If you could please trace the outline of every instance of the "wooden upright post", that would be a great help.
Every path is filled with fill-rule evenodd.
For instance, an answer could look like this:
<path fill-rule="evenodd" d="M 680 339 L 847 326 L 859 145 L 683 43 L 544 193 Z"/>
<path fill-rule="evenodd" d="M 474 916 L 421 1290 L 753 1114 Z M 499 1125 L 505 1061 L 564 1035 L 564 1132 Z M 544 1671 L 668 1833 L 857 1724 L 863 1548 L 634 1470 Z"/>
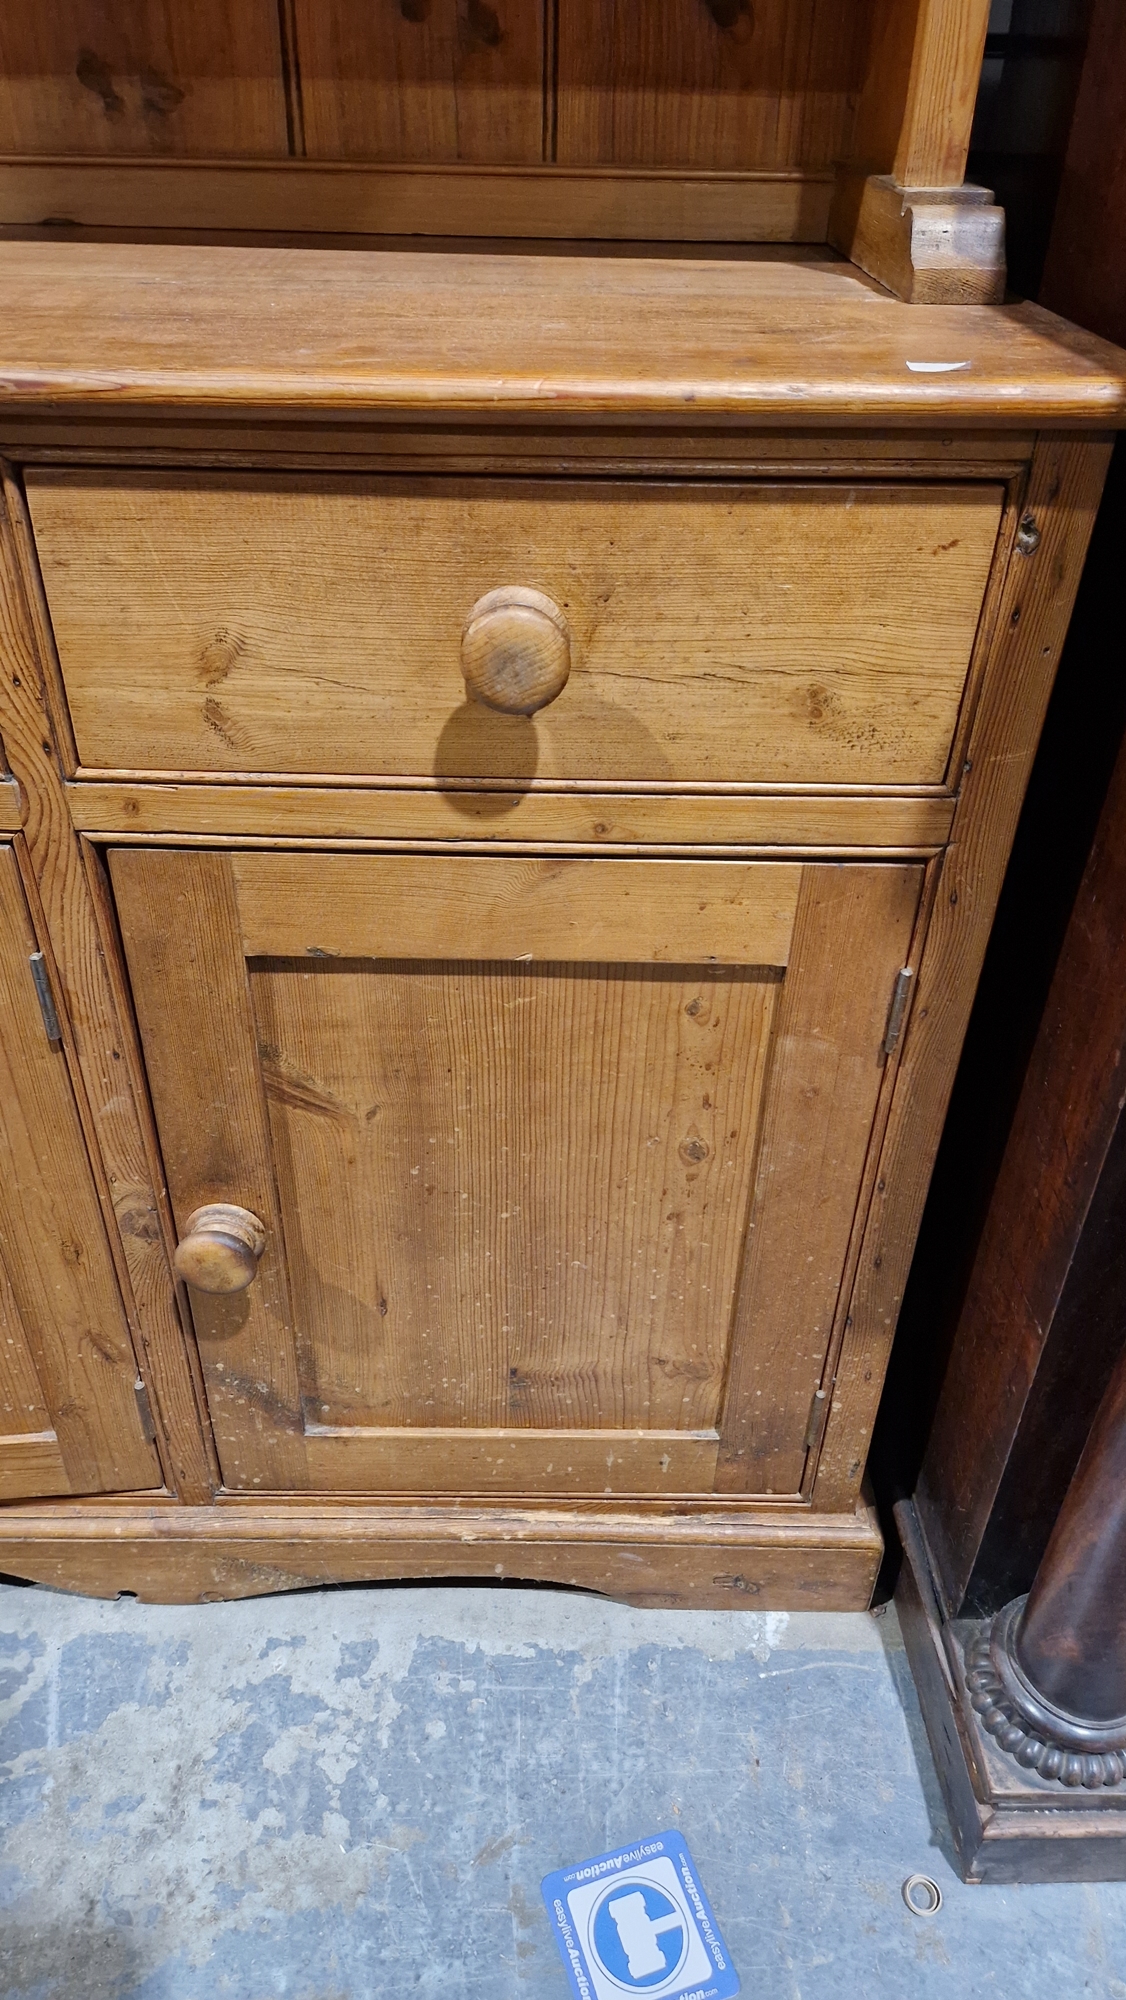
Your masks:
<path fill-rule="evenodd" d="M 881 0 L 874 13 L 867 72 L 858 108 L 853 158 L 839 175 L 830 222 L 830 242 L 904 299 L 924 303 L 998 303 L 1005 293 L 1004 216 L 988 190 L 965 183 L 964 176 L 989 14 L 989 0 Z"/>

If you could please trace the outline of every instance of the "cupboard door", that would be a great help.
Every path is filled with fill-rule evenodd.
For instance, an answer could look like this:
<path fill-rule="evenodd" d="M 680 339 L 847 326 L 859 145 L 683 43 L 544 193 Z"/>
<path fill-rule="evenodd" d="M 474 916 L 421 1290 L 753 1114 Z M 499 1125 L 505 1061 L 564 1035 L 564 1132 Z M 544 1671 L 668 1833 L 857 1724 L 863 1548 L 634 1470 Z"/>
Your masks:
<path fill-rule="evenodd" d="M 0 845 L 0 1500 L 160 1487 L 157 1457 L 145 1434 L 135 1391 L 137 1370 L 62 1051 L 48 1041 L 28 961 L 36 946 L 12 848 Z"/>
<path fill-rule="evenodd" d="M 910 942 L 923 871 L 915 865 L 204 851 L 114 850 L 109 859 L 178 1227 L 204 1204 L 236 1204 L 261 1220 L 266 1248 L 249 1287 L 229 1293 L 190 1292 L 223 1474 L 231 1489 L 632 1494 L 797 1490 L 811 1403 L 824 1364 L 878 1095 L 889 994 Z"/>

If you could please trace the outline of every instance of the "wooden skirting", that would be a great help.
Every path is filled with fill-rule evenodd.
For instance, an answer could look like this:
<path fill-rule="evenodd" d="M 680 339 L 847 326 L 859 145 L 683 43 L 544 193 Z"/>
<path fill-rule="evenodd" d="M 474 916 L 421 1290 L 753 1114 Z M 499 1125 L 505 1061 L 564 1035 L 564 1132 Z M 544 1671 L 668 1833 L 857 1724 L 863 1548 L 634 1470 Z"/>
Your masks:
<path fill-rule="evenodd" d="M 542 1581 L 599 1591 L 629 1602 L 711 1609 L 863 1609 L 867 1606 L 883 1550 L 874 1510 L 863 1502 L 846 1513 L 819 1516 L 805 1509 L 731 1503 L 617 1506 L 395 1500 L 386 1504 L 289 1497 L 272 1502 L 255 1497 L 194 1508 L 156 1499 L 63 1501 L 9 1506 L 0 1513 L 0 1571 L 65 1590 L 109 1598 L 126 1591 L 151 1602 L 192 1602 L 244 1597 L 325 1584 L 442 1577 Z"/>
<path fill-rule="evenodd" d="M 805 243 L 826 241 L 833 176 L 645 170 L 326 165 L 295 161 L 265 163 L 70 159 L 0 160 L 0 226 L 33 227 L 48 223 L 115 229 L 175 230 L 278 232 L 341 236 L 410 236 Z"/>

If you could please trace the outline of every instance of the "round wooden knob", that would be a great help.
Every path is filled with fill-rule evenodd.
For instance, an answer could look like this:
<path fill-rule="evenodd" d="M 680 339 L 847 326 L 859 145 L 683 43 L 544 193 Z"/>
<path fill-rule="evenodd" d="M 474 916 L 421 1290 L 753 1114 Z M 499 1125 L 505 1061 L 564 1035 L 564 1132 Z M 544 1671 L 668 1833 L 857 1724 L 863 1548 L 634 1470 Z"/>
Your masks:
<path fill-rule="evenodd" d="M 197 1209 L 188 1218 L 185 1233 L 174 1254 L 174 1265 L 179 1276 L 197 1291 L 220 1294 L 237 1292 L 249 1286 L 255 1276 L 266 1241 L 265 1227 L 252 1212 L 231 1204 L 208 1204 Z"/>
<path fill-rule="evenodd" d="M 549 596 L 530 588 L 507 586 L 489 592 L 474 605 L 464 630 L 461 655 L 462 669 L 470 697 L 504 713 L 530 715 L 554 700 L 566 685 L 571 665 L 570 633 L 564 614 Z"/>

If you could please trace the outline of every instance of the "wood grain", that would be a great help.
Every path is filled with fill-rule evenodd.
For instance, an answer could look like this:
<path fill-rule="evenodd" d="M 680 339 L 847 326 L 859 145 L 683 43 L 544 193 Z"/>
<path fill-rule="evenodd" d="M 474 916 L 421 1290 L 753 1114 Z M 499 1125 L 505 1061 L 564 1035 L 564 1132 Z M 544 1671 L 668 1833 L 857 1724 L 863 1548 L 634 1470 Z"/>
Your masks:
<path fill-rule="evenodd" d="M 701 1432 L 715 1425 L 753 1169 L 764 1072 L 778 977 L 591 964 L 530 967 L 359 961 L 321 968 L 258 960 L 250 973 L 297 1316 L 316 1371 L 310 1418 L 335 1428 L 414 1425 L 556 1429 L 555 1489 L 582 1490 L 569 1434 L 586 1429 Z M 609 1440 L 582 1460 L 595 1491 L 629 1477 L 636 1453 L 610 1479 Z M 496 1453 L 517 1491 L 533 1473 L 522 1449 L 514 1460 Z M 651 1442 L 646 1486 L 668 1446 Z M 712 1481 L 715 1439 L 696 1465 Z M 409 1455 L 391 1453 L 408 1487 Z M 334 1458 L 321 1452 L 322 1484 Z"/>
<path fill-rule="evenodd" d="M 923 189 L 958 187 L 963 182 L 989 15 L 989 0 L 875 0 L 866 73 L 857 111 L 851 168 L 878 174 L 891 174 L 902 187 Z"/>
<path fill-rule="evenodd" d="M 337 480 L 37 471 L 26 482 L 79 755 L 85 766 L 334 771 L 658 781 L 937 784 L 943 781 L 1000 516 L 999 486 L 710 486 Z M 460 654 L 465 620 L 480 596 L 508 582 L 547 591 L 571 626 L 572 676 L 559 698 L 535 718 L 500 716 L 465 698 Z"/>
<path fill-rule="evenodd" d="M 527 165 L 542 160 L 545 122 L 544 0 L 424 0 L 423 4 L 371 6 L 370 0 L 296 0 L 294 15 L 306 151 L 310 159 Z"/>
<path fill-rule="evenodd" d="M 44 1436 L 50 1428 L 50 1413 L 37 1377 L 27 1336 L 22 1324 L 16 1298 L 4 1264 L 0 1261 L 0 1432 L 10 1438 L 16 1435 Z M 0 849 L 0 880 L 7 871 L 7 849 Z M 4 1456 L 0 1451 L 0 1466 Z M 59 1491 L 69 1490 L 65 1485 Z"/>
<path fill-rule="evenodd" d="M 614 961 L 625 963 L 783 966 L 787 963 L 801 873 L 799 864 L 551 858 L 385 856 L 239 853 L 230 860 L 245 954 L 252 957 Z"/>
<path fill-rule="evenodd" d="M 917 0 L 917 20 L 911 64 L 904 95 L 903 113 L 892 164 L 892 174 L 902 186 L 925 188 L 958 186 L 963 182 L 989 18 L 990 0 Z"/>
<path fill-rule="evenodd" d="M 757 427 L 653 425 L 623 429 L 609 422 L 491 425 L 478 419 L 428 424 L 411 420 L 358 424 L 311 416 L 265 423 L 236 415 L 103 416 L 89 411 L 84 416 L 6 415 L 3 427 L 21 464 L 88 467 L 127 458 L 138 469 L 234 470 L 374 473 L 565 477 L 586 475 L 667 478 L 756 480 L 766 477 L 912 480 L 922 477 L 1001 480 L 1022 476 L 1031 460 L 1035 434 L 1008 429 L 991 433 L 975 428 L 832 427 L 806 431 L 788 426 Z M 812 296 L 830 296 L 843 281 L 864 289 L 863 273 L 842 281 L 844 259 L 832 254 L 823 263 L 799 262 L 791 250 L 785 276 L 807 283 Z"/>
<path fill-rule="evenodd" d="M 24 1343 L 18 1362 L 23 1379 L 32 1373 L 40 1386 L 34 1429 L 51 1429 L 71 1492 L 152 1487 L 160 1479 L 156 1457 L 144 1435 L 133 1390 L 137 1369 L 61 1050 L 47 1041 L 28 961 L 37 944 L 30 925 L 13 848 L 0 846 L 0 1013 L 5 1027 L 0 1052 L 0 1254 L 16 1316 L 8 1338 Z M 4 1432 L 19 1432 L 21 1426 L 4 1419 Z"/>
<path fill-rule="evenodd" d="M 827 231 L 829 241 L 902 300 L 912 304 L 1001 305 L 1005 296 L 1004 214 L 987 189 L 963 183 L 989 17 L 989 0 L 875 0 L 866 77 L 857 112 L 853 157 L 840 168 Z"/>
<path fill-rule="evenodd" d="M 700 4 L 700 0 L 667 0 L 660 7 L 622 6 L 615 0 L 559 0 L 557 158 L 567 164 L 635 165 L 771 171 L 828 168 L 849 151 L 856 93 L 860 87 L 869 5 L 819 7 L 811 0 L 732 0 L 730 4 Z"/>
<path fill-rule="evenodd" d="M 476 1427 L 700 1431 L 716 1414 L 744 1224 L 777 975 L 596 966 L 457 967 L 469 938 L 464 869 L 500 874 L 514 864 L 356 857 L 227 856 L 116 850 L 110 860 L 177 1215 L 208 1199 L 238 1199 L 264 1218 L 271 1237 L 259 1279 L 236 1303 L 192 1297 L 226 1483 L 290 1486 L 331 1473 L 340 1484 L 410 1466 L 392 1435 L 330 1449 L 323 1432 L 455 1423 Z M 382 897 L 394 932 L 409 925 L 419 895 L 439 897 L 446 928 L 445 964 L 278 959 L 277 913 L 299 893 L 299 875 L 313 887 L 354 954 L 385 946 L 365 932 Z M 618 949 L 634 949 L 618 883 L 627 864 L 605 863 L 603 888 L 577 863 L 590 908 L 617 909 Z M 708 877 L 762 873 L 795 894 L 796 869 L 635 863 L 638 873 L 683 870 L 697 900 Z M 669 1455 L 659 1438 L 631 1449 L 615 1478 L 651 1477 Z M 301 1446 L 302 1409 L 318 1424 L 318 1457 Z M 531 1475 L 520 1454 L 501 1457 L 517 1487 Z M 600 1487 L 611 1477 L 605 1453 L 587 1456 Z M 280 1294 L 283 1240 L 295 1317 Z M 262 1121 L 268 1102 L 274 1163 Z M 711 1474 L 714 1444 L 697 1467 Z"/>
<path fill-rule="evenodd" d="M 35 1497 L 47 1497 L 71 1493 L 72 1489 L 55 1432 L 49 1430 L 35 1436 L 21 1432 L 11 1435 L 0 1435 L 0 1500 L 6 1502 Z"/>
<path fill-rule="evenodd" d="M 883 1547 L 874 1513 L 867 1507 L 819 1519 L 800 1509 L 643 1510 L 499 1504 L 442 1506 L 432 1497 L 415 1506 L 324 1505 L 310 1499 L 266 1506 L 254 1499 L 188 1509 L 136 1504 L 97 1507 L 71 1502 L 12 1507 L 0 1517 L 0 1569 L 63 1589 L 110 1597 L 126 1589 L 147 1602 L 196 1602 L 250 1596 L 308 1585 L 426 1576 L 538 1579 L 598 1590 L 636 1603 L 714 1609 L 862 1609 L 867 1606 Z"/>
<path fill-rule="evenodd" d="M 10 5 L 0 15 L 0 151 L 11 154 L 284 156 L 288 149 L 277 9 L 271 0 L 241 0 L 233 7 L 216 0 L 193 0 L 189 8 L 168 0 L 131 0 L 127 6 L 107 6 L 95 0 L 52 0 L 51 6 Z"/>
<path fill-rule="evenodd" d="M 86 780 L 67 787 L 72 824 L 92 834 L 254 836 L 288 844 L 296 840 L 375 839 L 529 845 L 545 841 L 603 849 L 669 845 L 852 849 L 935 850 L 948 836 L 955 803 L 948 796 L 818 796 L 582 795 L 520 790 L 454 789 L 439 791 L 186 783 L 102 783 Z"/>
<path fill-rule="evenodd" d="M 489 1493 L 637 1495 L 709 1493 L 712 1489 L 718 1448 L 717 1433 L 649 1430 L 496 1429 L 442 1428 L 438 1426 L 370 1427 L 343 1424 L 335 1427 L 308 1426 L 306 1450 L 312 1484 L 322 1490 L 390 1495 L 412 1492 L 467 1497 Z"/>
<path fill-rule="evenodd" d="M 1126 361 L 1120 351 L 1034 307 L 914 307 L 889 300 L 849 279 L 840 296 L 817 302 L 803 277 L 771 261 L 421 250 L 353 252 L 244 246 L 7 242 L 0 305 L 0 409 L 86 415 L 241 411 L 288 422 L 318 412 L 440 416 L 447 426 L 471 415 L 528 416 L 555 424 L 608 415 L 623 429 L 633 422 L 830 424 L 999 426 L 1026 433 L 1031 427 L 1126 422 Z M 968 364 L 940 374 L 912 371 L 909 361 Z"/>
<path fill-rule="evenodd" d="M 1042 542 L 1033 557 L 1012 554 L 999 602 L 990 664 L 972 731 L 952 837 L 918 974 L 915 997 L 861 1254 L 848 1339 L 843 1349 L 814 1493 L 816 1505 L 849 1506 L 858 1487 L 934 1156 L 1015 826 L 1076 590 L 1110 454 L 1105 445 L 1061 438 L 1043 440 L 1034 460 L 1025 506 L 1042 528 Z"/>
<path fill-rule="evenodd" d="M 109 863 L 156 1113 L 167 1180 L 178 1226 L 207 1201 L 232 1201 L 250 1209 L 267 1227 L 267 1243 L 257 1278 L 249 1290 L 226 1298 L 193 1293 L 191 1306 L 224 1482 L 231 1488 L 305 1484 L 301 1402 L 287 1288 L 284 1249 L 230 859 L 222 855 L 121 850 L 111 853 Z"/>
<path fill-rule="evenodd" d="M 71 1484 L 33 1360 L 33 1351 L 7 1271 L 0 1258 L 0 1499 L 9 1500 L 70 1493 Z"/>
<path fill-rule="evenodd" d="M 833 177 L 803 173 L 753 174 L 610 169 L 433 167 L 280 162 L 269 164 L 55 160 L 3 162 L 0 168 L 0 226 L 30 229 L 62 214 L 77 228 L 127 230 L 153 239 L 153 217 L 167 230 L 267 232 L 275 248 L 299 232 L 299 247 L 309 248 L 309 236 L 342 250 L 386 237 L 558 239 L 586 242 L 645 241 L 661 244 L 825 244 Z"/>
<path fill-rule="evenodd" d="M 894 974 L 908 945 L 922 877 L 919 867 L 810 868 L 765 864 L 154 851 L 113 849 L 110 858 L 177 1215 L 206 1200 L 237 1200 L 263 1217 L 271 1238 L 262 1276 L 237 1305 L 194 1300 L 227 1484 L 275 1486 L 441 1479 L 441 1454 L 427 1445 L 417 1473 L 403 1428 L 552 1432 L 646 1432 L 614 1473 L 592 1447 L 580 1474 L 573 1454 L 550 1469 L 518 1443 L 464 1440 L 457 1463 L 494 1482 L 623 1481 L 686 1476 L 684 1453 L 668 1454 L 653 1433 L 711 1431 L 728 1369 L 725 1481 L 735 1490 L 797 1491 L 810 1398 L 823 1370 L 881 1074 L 880 1049 Z M 715 966 L 742 934 L 742 964 L 786 960 L 796 895 L 798 944 L 774 1035 L 779 974 Z M 747 898 L 755 881 L 783 927 L 767 953 Z M 751 1260 L 732 1316 L 757 1153 Z M 745 903 L 725 948 L 719 920 L 736 891 Z M 755 1368 L 770 1381 L 771 1417 L 754 1408 Z M 643 962 L 652 950 L 705 963 L 666 969 Z M 693 926 L 678 936 L 678 877 Z M 269 1289 L 280 1284 L 283 1247 L 292 1309 Z M 758 1140 L 769 1053 L 771 1082 L 763 1141 Z M 647 899 L 665 927 L 646 934 Z M 711 1476 L 712 1444 L 695 1467 Z"/>
<path fill-rule="evenodd" d="M 1005 211 L 993 202 L 991 190 L 971 184 L 949 189 L 904 188 L 890 175 L 848 174 L 840 176 L 829 220 L 829 242 L 898 298 L 913 305 L 1002 305 L 1006 294 Z"/>
<path fill-rule="evenodd" d="M 67 813 L 60 757 L 46 711 L 45 681 L 51 667 L 51 647 L 22 495 L 5 467 L 0 538 L 0 643 L 7 669 L 0 679 L 0 720 L 10 764 L 26 802 L 24 834 L 28 865 L 23 881 L 60 1009 L 71 1080 L 135 1350 L 141 1362 L 168 1485 L 188 1500 L 201 1500 L 213 1491 L 213 1466 L 202 1425 L 198 1384 L 176 1306 L 167 1254 L 167 1211 L 130 1010 L 96 857 L 75 836 Z"/>
<path fill-rule="evenodd" d="M 923 881 L 919 867 L 810 867 L 805 869 L 764 1114 L 748 1248 L 738 1303 L 723 1420 L 719 1491 L 796 1492 L 801 1485 L 813 1394 L 821 1385 L 882 1075 L 882 1045 L 895 975 L 904 964 Z"/>

